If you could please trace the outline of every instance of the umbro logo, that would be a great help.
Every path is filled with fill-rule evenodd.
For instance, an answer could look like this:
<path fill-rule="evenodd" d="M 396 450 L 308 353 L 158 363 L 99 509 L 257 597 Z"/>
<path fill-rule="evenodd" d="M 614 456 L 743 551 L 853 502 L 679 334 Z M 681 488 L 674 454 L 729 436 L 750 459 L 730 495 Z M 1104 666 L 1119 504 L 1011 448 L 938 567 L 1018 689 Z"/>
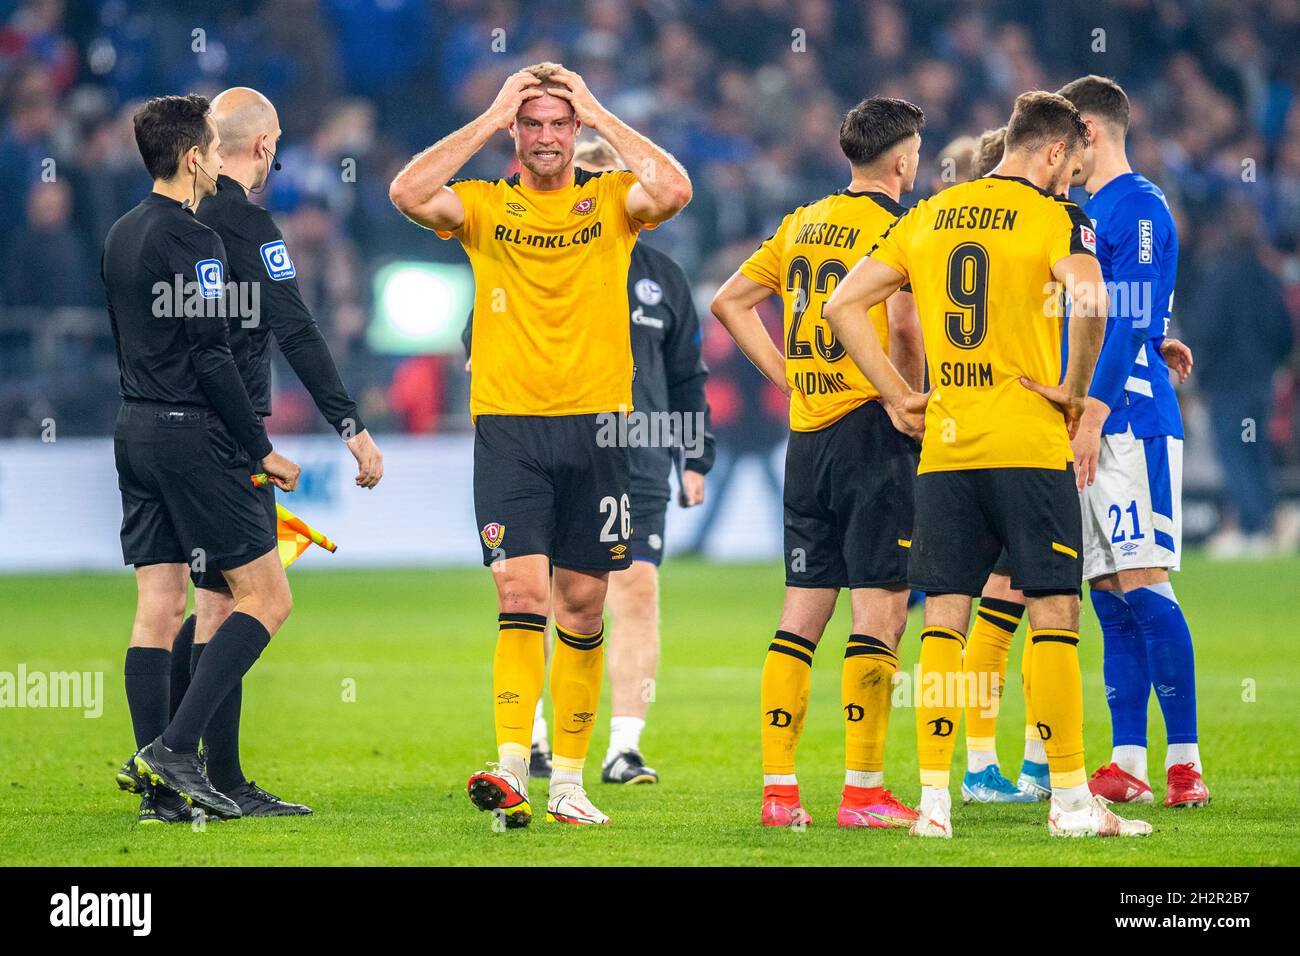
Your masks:
<path fill-rule="evenodd" d="M 506 208 L 507 214 L 518 217 L 522 217 L 526 211 L 526 207 L 520 203 L 511 201 L 506 203 Z"/>
<path fill-rule="evenodd" d="M 514 692 L 506 691 L 497 695 L 497 699 L 504 704 L 512 704 L 517 702 L 520 696 Z"/>
<path fill-rule="evenodd" d="M 628 550 L 627 545 L 619 544 L 610 548 L 610 553 L 617 559 L 623 558 Z"/>
<path fill-rule="evenodd" d="M 594 714 L 589 712 L 578 712 L 573 715 L 575 720 L 581 723 L 590 723 L 594 718 Z"/>

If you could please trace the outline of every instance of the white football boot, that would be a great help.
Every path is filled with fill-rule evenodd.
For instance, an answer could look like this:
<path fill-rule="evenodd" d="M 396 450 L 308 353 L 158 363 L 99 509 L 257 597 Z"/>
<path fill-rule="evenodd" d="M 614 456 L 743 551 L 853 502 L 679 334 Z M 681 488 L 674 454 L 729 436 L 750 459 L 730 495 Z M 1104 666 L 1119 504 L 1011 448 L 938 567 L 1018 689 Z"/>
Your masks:
<path fill-rule="evenodd" d="M 948 789 L 923 788 L 921 801 L 917 809 L 918 817 L 908 831 L 914 836 L 950 839 L 952 835 L 951 818 L 951 797 Z"/>
<path fill-rule="evenodd" d="M 1051 836 L 1070 837 L 1133 837 L 1149 835 L 1153 828 L 1146 821 L 1125 819 L 1116 815 L 1103 798 L 1094 795 L 1083 808 L 1071 811 L 1063 809 L 1055 796 L 1051 801 L 1048 819 L 1048 829 Z"/>
<path fill-rule="evenodd" d="M 548 798 L 547 821 L 583 825 L 599 825 L 610 823 L 610 818 L 594 806 L 582 786 L 575 784 L 563 784 L 552 787 Z"/>

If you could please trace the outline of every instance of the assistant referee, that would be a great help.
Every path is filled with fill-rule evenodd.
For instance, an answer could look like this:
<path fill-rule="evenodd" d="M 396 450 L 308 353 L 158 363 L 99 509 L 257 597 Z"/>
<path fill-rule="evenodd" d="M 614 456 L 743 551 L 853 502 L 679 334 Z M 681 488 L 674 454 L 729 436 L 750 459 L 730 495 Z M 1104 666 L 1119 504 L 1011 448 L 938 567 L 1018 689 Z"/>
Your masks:
<path fill-rule="evenodd" d="M 240 817 L 240 806 L 212 786 L 197 755 L 198 742 L 215 710 L 247 672 L 291 611 L 291 593 L 277 553 L 276 532 L 248 477 L 255 460 L 281 489 L 293 491 L 300 468 L 274 451 L 240 377 L 228 343 L 225 249 L 217 234 L 194 218 L 194 209 L 214 191 L 221 167 L 219 135 L 205 98 L 193 95 L 152 98 L 134 116 L 135 139 L 155 186 L 147 198 L 116 222 L 106 237 L 101 269 L 118 360 L 122 401 L 113 441 L 123 508 L 121 538 L 125 562 L 136 567 L 138 606 L 124 670 L 137 751 L 116 774 L 120 788 L 143 795 L 141 822 L 188 820 L 190 805 L 217 817 Z M 213 567 L 224 575 L 235 598 L 235 611 L 215 634 L 183 701 L 169 724 L 170 647 L 184 615 L 190 567 Z"/>
<path fill-rule="evenodd" d="M 251 198 L 264 189 L 273 167 L 281 129 L 277 112 L 269 100 L 256 90 L 235 86 L 212 100 L 212 114 L 220 137 L 224 172 L 217 177 L 217 193 L 203 202 L 195 217 L 219 235 L 228 255 L 229 278 L 244 287 L 257 290 L 256 314 L 227 316 L 231 350 L 255 411 L 264 418 L 272 412 L 272 336 L 323 416 L 346 443 L 358 463 L 356 485 L 367 490 L 376 486 L 383 474 L 383 457 L 361 419 L 358 406 L 343 384 L 325 340 L 301 294 L 292 253 L 269 211 Z M 218 708 L 203 735 L 207 771 L 214 786 L 237 802 L 244 816 L 294 816 L 312 813 L 306 805 L 285 801 L 248 780 L 242 768 L 239 745 L 243 687 L 238 683 Z M 222 573 L 211 567 L 190 573 L 196 587 L 194 613 L 184 622 L 173 647 L 171 701 L 177 708 L 210 640 L 234 608 L 234 598 Z M 268 483 L 257 490 L 272 523 L 276 521 L 275 489 Z"/>

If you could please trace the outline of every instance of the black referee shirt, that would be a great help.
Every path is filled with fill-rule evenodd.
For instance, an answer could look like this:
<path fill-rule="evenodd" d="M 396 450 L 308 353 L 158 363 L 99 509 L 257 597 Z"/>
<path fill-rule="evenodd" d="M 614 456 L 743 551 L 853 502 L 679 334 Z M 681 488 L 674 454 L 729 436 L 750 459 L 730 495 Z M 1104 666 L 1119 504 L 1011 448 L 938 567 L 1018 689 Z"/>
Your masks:
<path fill-rule="evenodd" d="M 229 335 L 233 354 L 255 409 L 264 417 L 272 413 L 271 362 L 271 335 L 326 420 L 346 439 L 364 430 L 357 405 L 344 386 L 327 345 L 300 292 L 295 267 L 280 230 L 266 209 L 250 201 L 242 185 L 224 174 L 218 178 L 219 191 L 201 203 L 196 217 L 219 235 L 225 246 L 232 279 L 248 287 L 258 286 L 258 315 L 244 318 L 229 316 Z"/>
<path fill-rule="evenodd" d="M 260 417 L 256 414 L 237 369 L 228 340 L 225 250 L 219 236 L 200 222 L 176 200 L 153 192 L 112 226 L 106 238 L 100 266 L 119 366 L 121 396 L 127 401 L 206 406 L 215 410 L 233 437 L 256 462 L 273 451 Z"/>

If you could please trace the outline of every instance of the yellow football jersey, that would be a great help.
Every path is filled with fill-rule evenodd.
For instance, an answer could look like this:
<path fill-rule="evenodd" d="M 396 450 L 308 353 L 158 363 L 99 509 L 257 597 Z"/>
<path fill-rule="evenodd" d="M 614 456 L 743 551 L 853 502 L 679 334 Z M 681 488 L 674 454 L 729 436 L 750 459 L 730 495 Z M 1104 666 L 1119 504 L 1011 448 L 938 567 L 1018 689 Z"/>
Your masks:
<path fill-rule="evenodd" d="M 885 193 L 840 191 L 794 210 L 783 219 L 779 227 L 740 268 L 741 274 L 779 294 L 783 301 L 786 380 L 791 389 L 790 426 L 793 431 L 815 431 L 826 427 L 879 394 L 834 337 L 821 311 L 837 285 L 905 209 Z M 887 353 L 889 346 L 888 319 L 884 303 L 870 309 L 870 319 Z"/>
<path fill-rule="evenodd" d="M 1060 291 L 1052 272 L 1053 264 L 1073 253 L 1095 254 L 1095 236 L 1089 219 L 1075 203 L 1049 195 L 1022 178 L 990 176 L 948 188 L 906 212 L 885 235 L 870 255 L 909 277 L 921 323 L 932 395 L 928 404 L 919 472 L 1012 467 L 1063 469 L 1073 459 L 1063 415 L 1051 402 L 1019 384 L 1021 375 L 1045 385 L 1061 381 Z"/>
<path fill-rule="evenodd" d="M 637 178 L 627 170 L 593 174 L 579 169 L 568 188 L 542 191 L 522 186 L 518 174 L 501 180 L 453 180 L 449 185 L 465 205 L 465 219 L 459 230 L 436 232 L 443 240 L 456 236 L 467 252 L 476 279 L 470 409 L 472 417 L 484 414 L 549 416 L 609 412 L 631 407 L 632 361 L 627 281 L 631 251 L 642 224 L 626 212 L 626 196 Z"/>

